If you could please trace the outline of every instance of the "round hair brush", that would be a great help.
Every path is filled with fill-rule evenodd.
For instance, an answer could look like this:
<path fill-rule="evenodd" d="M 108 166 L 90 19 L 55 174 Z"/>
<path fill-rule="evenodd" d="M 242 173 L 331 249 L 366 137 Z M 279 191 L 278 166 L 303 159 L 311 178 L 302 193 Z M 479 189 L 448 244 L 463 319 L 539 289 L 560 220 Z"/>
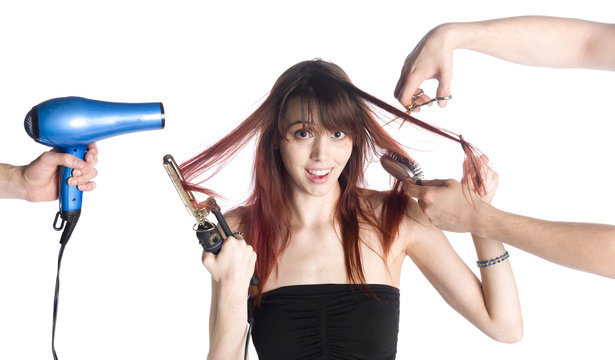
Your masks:
<path fill-rule="evenodd" d="M 423 173 L 418 163 L 409 159 L 404 156 L 394 152 L 388 152 L 380 158 L 381 166 L 390 174 L 401 181 L 408 179 L 420 186 L 423 179 Z"/>

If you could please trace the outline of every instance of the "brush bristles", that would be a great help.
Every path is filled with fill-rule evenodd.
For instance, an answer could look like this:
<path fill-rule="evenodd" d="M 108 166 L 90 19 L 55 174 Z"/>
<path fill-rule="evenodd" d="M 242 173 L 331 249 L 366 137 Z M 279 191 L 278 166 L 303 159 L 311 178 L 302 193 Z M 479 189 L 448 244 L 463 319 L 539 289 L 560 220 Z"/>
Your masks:
<path fill-rule="evenodd" d="M 405 157 L 397 153 L 393 152 L 389 152 L 383 156 L 393 161 L 400 166 L 404 168 L 406 173 L 407 173 L 411 180 L 417 184 L 420 184 L 423 179 L 424 179 L 424 175 L 420 166 L 418 163 Z"/>

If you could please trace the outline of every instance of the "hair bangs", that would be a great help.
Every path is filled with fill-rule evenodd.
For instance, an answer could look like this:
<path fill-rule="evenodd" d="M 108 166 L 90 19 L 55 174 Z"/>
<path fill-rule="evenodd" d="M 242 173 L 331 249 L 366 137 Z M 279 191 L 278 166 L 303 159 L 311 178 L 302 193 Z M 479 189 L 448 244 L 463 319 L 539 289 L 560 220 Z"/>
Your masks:
<path fill-rule="evenodd" d="M 305 129 L 324 129 L 331 132 L 342 131 L 353 138 L 353 142 L 362 142 L 365 118 L 365 108 L 364 101 L 359 97 L 348 92 L 339 82 L 317 77 L 308 77 L 297 87 L 290 92 L 281 102 L 277 122 L 278 133 L 283 136 L 287 126 L 284 120 L 289 103 L 294 100 L 299 101 L 300 115 L 296 118 L 303 124 Z"/>
<path fill-rule="evenodd" d="M 343 131 L 357 141 L 360 136 L 364 131 L 363 116 L 360 105 L 363 100 L 355 96 L 352 96 L 338 83 L 324 85 L 321 91 L 317 93 L 317 98 L 315 99 L 317 103 L 321 126 L 329 131 Z"/>

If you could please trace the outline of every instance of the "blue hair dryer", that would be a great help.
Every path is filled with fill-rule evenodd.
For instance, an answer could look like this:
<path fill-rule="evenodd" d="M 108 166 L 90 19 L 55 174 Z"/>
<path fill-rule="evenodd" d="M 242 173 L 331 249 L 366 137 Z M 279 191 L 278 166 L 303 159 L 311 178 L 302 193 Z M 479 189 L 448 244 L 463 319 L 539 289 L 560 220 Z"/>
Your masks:
<path fill-rule="evenodd" d="M 106 138 L 132 132 L 165 128 L 165 116 L 162 103 L 116 103 L 92 100 L 79 97 L 65 97 L 48 100 L 33 107 L 28 113 L 24 122 L 25 129 L 29 136 L 39 143 L 59 149 L 63 152 L 84 159 L 88 145 Z M 61 246 L 58 258 L 58 271 L 56 279 L 53 316 L 52 339 L 52 355 L 57 360 L 55 348 L 55 333 L 59 294 L 59 282 L 60 266 L 64 249 L 80 217 L 82 201 L 82 192 L 75 186 L 69 186 L 68 179 L 72 173 L 71 169 L 62 167 L 59 182 L 59 190 L 60 210 L 56 215 L 53 226 L 55 230 L 63 230 L 60 241 Z M 57 225 L 60 215 L 62 219 L 61 225 Z"/>
<path fill-rule="evenodd" d="M 33 107 L 26 116 L 24 123 L 25 129 L 29 136 L 39 143 L 60 149 L 61 151 L 84 159 L 88 145 L 103 139 L 110 137 L 133 132 L 165 128 L 165 116 L 162 103 L 117 103 L 92 100 L 79 97 L 63 97 L 45 101 Z M 70 186 L 67 181 L 71 174 L 71 169 L 62 167 L 59 183 L 60 193 L 59 197 L 60 209 L 54 223 L 55 230 L 61 230 L 64 224 L 58 228 L 56 224 L 59 216 L 65 221 L 70 221 L 71 214 L 80 212 L 82 201 L 82 192 L 75 186 Z"/>

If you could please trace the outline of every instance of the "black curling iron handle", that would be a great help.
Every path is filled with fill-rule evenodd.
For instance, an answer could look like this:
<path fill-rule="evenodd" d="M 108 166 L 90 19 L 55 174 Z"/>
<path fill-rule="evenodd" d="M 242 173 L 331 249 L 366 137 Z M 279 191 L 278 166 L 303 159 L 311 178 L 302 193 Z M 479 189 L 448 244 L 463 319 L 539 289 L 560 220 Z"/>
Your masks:
<path fill-rule="evenodd" d="M 210 252 L 217 256 L 222 246 L 224 240 L 217 227 L 209 222 L 205 222 L 205 224 L 199 224 L 196 230 L 196 235 L 200 243 L 206 252 Z"/>
<path fill-rule="evenodd" d="M 218 221 L 218 224 L 222 229 L 226 237 L 230 236 L 234 236 L 231 231 L 224 217 L 220 211 L 218 210 L 212 210 L 211 212 L 213 213 Z M 259 285 L 259 281 L 255 274 L 253 275 L 250 281 L 250 285 L 255 286 Z"/>
<path fill-rule="evenodd" d="M 211 211 L 215 216 L 218 221 L 218 225 L 222 228 L 222 230 L 226 237 L 230 236 L 234 236 L 233 235 L 224 217 L 219 210 L 214 210 L 212 211 Z"/>

